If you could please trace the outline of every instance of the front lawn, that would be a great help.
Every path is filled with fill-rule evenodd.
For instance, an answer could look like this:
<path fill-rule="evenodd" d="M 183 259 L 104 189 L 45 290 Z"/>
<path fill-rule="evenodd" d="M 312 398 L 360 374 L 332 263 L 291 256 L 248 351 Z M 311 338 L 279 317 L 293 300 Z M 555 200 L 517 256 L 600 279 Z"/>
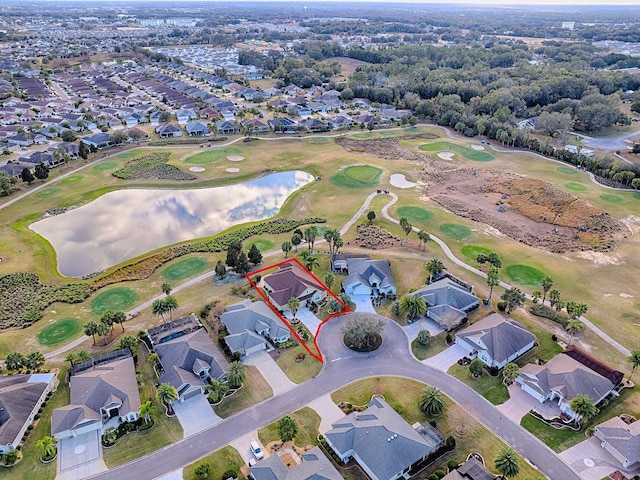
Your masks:
<path fill-rule="evenodd" d="M 218 405 L 214 409 L 216 414 L 222 418 L 226 418 L 236 413 L 244 410 L 272 396 L 273 392 L 270 386 L 254 366 L 247 366 L 247 379 L 240 391 L 232 396 L 226 398 Z"/>
<path fill-rule="evenodd" d="M 485 370 L 479 378 L 474 378 L 467 366 L 462 366 L 456 363 L 449 369 L 447 373 L 453 376 L 472 388 L 481 395 L 495 405 L 502 404 L 510 398 L 507 387 L 502 382 L 502 376 L 495 377 L 489 376 Z"/>
<path fill-rule="evenodd" d="M 297 424 L 298 428 L 298 432 L 293 442 L 297 446 L 302 448 L 309 445 L 318 446 L 317 438 L 320 422 L 320 418 L 315 411 L 308 407 L 305 407 L 289 415 Z M 278 431 L 278 421 L 276 421 L 258 431 L 258 437 L 261 443 L 265 446 L 272 442 L 281 440 Z"/>
<path fill-rule="evenodd" d="M 228 470 L 232 470 L 236 472 L 239 480 L 246 479 L 239 469 L 244 465 L 244 461 L 236 449 L 230 446 L 227 446 L 187 466 L 183 470 L 183 480 L 195 480 L 203 477 L 196 476 L 195 470 L 199 464 L 206 463 L 210 464 L 210 470 L 207 478 L 214 479 L 218 479 L 222 478 L 222 474 Z"/>
<path fill-rule="evenodd" d="M 445 350 L 448 346 L 446 342 L 446 332 L 442 332 L 430 338 L 432 339 L 428 345 L 424 345 L 419 342 L 417 338 L 412 341 L 411 346 L 412 352 L 417 359 L 421 361 L 425 359 L 433 356 Z"/>
<path fill-rule="evenodd" d="M 280 354 L 276 360 L 278 365 L 291 381 L 298 384 L 310 379 L 319 374 L 322 368 L 322 363 L 311 356 L 302 345 L 286 349 Z M 295 357 L 305 354 L 304 360 L 299 360 Z M 316 349 L 311 340 L 312 348 Z"/>

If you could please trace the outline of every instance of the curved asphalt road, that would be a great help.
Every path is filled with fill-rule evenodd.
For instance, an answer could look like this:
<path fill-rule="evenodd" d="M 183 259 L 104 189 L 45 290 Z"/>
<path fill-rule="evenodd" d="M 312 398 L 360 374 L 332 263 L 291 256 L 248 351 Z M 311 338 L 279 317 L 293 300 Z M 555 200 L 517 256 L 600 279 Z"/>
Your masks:
<path fill-rule="evenodd" d="M 152 479 L 185 466 L 226 445 L 236 438 L 262 427 L 306 405 L 318 397 L 359 379 L 378 376 L 391 375 L 414 379 L 440 388 L 469 413 L 535 465 L 551 479 L 580 480 L 578 474 L 560 459 L 555 453 L 518 425 L 506 418 L 491 404 L 469 387 L 444 373 L 420 363 L 414 359 L 409 350 L 405 334 L 401 327 L 393 321 L 385 319 L 384 342 L 379 350 L 371 354 L 356 354 L 342 345 L 341 327 L 347 315 L 335 318 L 326 324 L 319 339 L 322 350 L 327 361 L 323 370 L 318 376 L 284 393 L 237 414 L 212 427 L 132 462 L 91 477 L 107 480 L 131 480 Z"/>

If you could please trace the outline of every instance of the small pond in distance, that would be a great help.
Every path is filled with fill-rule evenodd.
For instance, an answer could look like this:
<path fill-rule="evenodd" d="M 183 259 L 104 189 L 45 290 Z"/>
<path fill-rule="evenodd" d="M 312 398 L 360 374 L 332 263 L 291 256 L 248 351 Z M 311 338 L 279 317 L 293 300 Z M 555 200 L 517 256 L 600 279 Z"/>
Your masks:
<path fill-rule="evenodd" d="M 61 215 L 46 218 L 31 225 L 31 229 L 49 241 L 57 251 L 59 272 L 64 275 L 77 277 L 99 271 L 154 249 L 179 242 L 213 235 L 238 224 L 266 219 L 277 214 L 288 197 L 297 190 L 315 179 L 312 175 L 301 171 L 293 171 L 273 174 L 238 184 L 212 188 L 194 189 L 128 189 L 111 192 L 83 206 Z"/>

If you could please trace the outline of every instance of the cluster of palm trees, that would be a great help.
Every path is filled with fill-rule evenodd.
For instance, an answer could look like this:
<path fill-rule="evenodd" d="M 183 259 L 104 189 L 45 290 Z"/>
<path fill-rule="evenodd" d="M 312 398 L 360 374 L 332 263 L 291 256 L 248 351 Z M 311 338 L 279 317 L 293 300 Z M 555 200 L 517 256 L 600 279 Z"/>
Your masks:
<path fill-rule="evenodd" d="M 164 315 L 169 312 L 170 320 L 172 322 L 172 312 L 177 309 L 179 305 L 177 300 L 174 296 L 170 294 L 172 289 L 168 283 L 163 283 L 161 287 L 162 291 L 165 295 L 164 298 L 154 300 L 152 304 L 152 314 L 155 316 L 160 316 L 164 324 Z"/>
<path fill-rule="evenodd" d="M 122 311 L 107 310 L 102 315 L 99 323 L 92 321 L 87 322 L 84 326 L 84 334 L 93 338 L 93 344 L 96 345 L 96 335 L 103 337 L 104 345 L 107 345 L 107 335 L 113 333 L 114 325 L 119 323 L 124 333 L 124 325 L 123 325 L 126 320 L 126 314 Z"/>

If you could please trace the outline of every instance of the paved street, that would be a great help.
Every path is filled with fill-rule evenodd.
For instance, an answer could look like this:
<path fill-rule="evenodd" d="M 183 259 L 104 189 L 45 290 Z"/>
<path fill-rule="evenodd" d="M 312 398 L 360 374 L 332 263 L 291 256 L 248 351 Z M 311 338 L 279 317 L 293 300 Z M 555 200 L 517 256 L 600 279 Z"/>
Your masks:
<path fill-rule="evenodd" d="M 345 315 L 329 322 L 323 327 L 319 342 L 327 363 L 322 374 L 287 392 L 273 397 L 216 425 L 152 454 L 106 472 L 90 477 L 113 480 L 142 480 L 140 472 L 144 472 L 144 478 L 154 478 L 177 469 L 250 433 L 310 403 L 319 397 L 361 378 L 384 375 L 392 375 L 410 378 L 438 387 L 499 437 L 540 468 L 550 479 L 579 480 L 579 476 L 547 447 L 517 424 L 507 419 L 491 404 L 466 385 L 440 371 L 415 361 L 408 351 L 406 336 L 401 327 L 389 320 L 385 320 L 384 342 L 381 348 L 373 354 L 358 354 L 349 350 L 339 340 Z"/>

